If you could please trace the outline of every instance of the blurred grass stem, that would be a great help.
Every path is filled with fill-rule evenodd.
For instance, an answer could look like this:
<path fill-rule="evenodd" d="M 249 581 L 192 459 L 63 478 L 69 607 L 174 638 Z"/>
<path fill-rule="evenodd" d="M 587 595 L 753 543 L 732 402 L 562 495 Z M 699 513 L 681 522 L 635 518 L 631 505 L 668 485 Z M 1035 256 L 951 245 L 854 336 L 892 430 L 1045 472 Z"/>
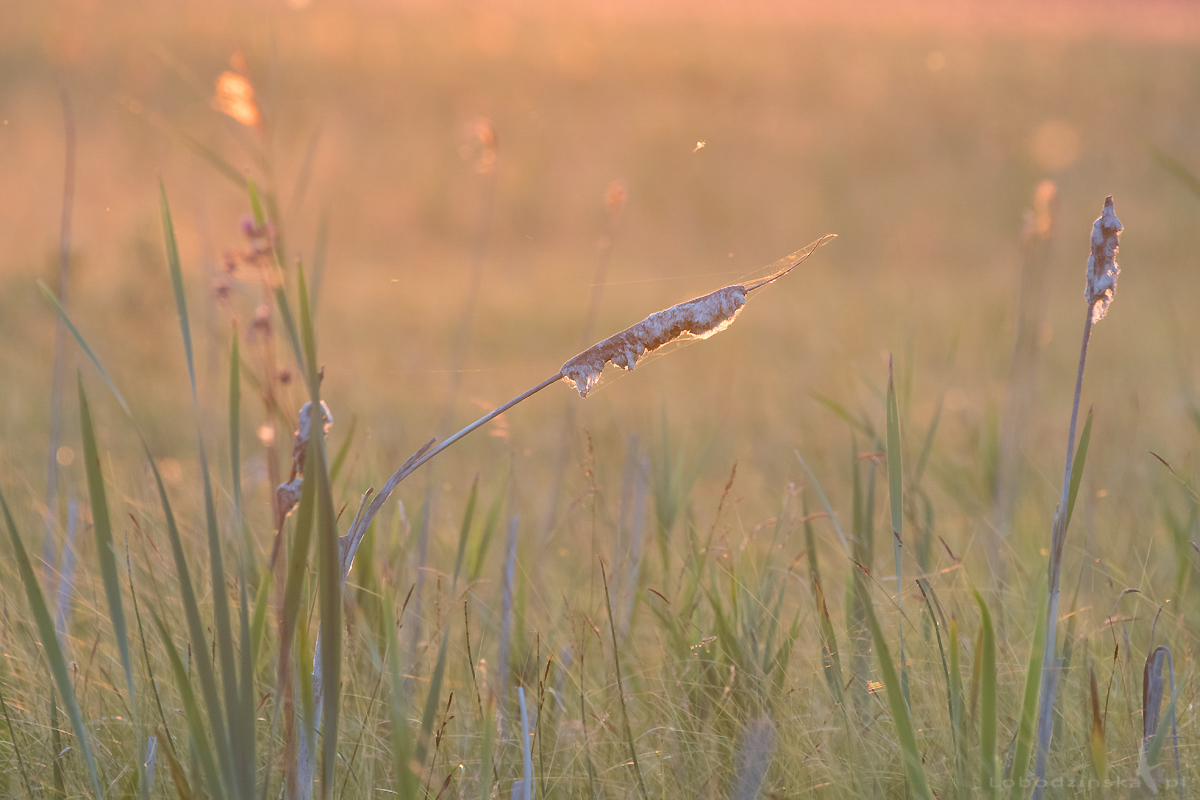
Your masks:
<path fill-rule="evenodd" d="M 54 565 L 58 562 L 55 538 L 58 516 L 58 452 L 61 435 L 63 392 L 66 368 L 66 331 L 62 316 L 56 318 L 54 353 L 49 418 L 49 435 L 47 465 L 47 483 L 45 499 L 45 537 L 43 545 L 43 575 L 48 592 L 53 592 L 55 585 Z M 64 127 L 65 156 L 63 194 L 59 246 L 59 280 L 58 291 L 59 301 L 65 309 L 68 302 L 69 290 L 71 228 L 73 209 L 76 141 L 74 117 L 69 95 L 65 88 L 60 90 Z"/>

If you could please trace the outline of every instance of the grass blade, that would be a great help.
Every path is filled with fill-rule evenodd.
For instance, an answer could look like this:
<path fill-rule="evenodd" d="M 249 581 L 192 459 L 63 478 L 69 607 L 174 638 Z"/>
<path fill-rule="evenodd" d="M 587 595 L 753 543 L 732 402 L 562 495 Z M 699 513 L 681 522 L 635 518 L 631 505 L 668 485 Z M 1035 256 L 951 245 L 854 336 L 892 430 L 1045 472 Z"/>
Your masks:
<path fill-rule="evenodd" d="M 157 613 L 151 609 L 152 617 L 158 629 L 168 655 L 180 698 L 184 708 L 193 747 L 201 768 L 201 772 L 208 794 L 215 798 L 222 798 L 226 796 L 208 740 L 203 719 L 183 663 L 166 627 Z M 195 660 L 199 663 L 205 660 L 202 654 Z"/>
<path fill-rule="evenodd" d="M 81 377 L 77 378 L 85 468 L 91 504 L 96 549 L 112 626 L 126 680 L 129 707 L 140 750 L 142 738 L 137 718 L 137 707 L 131 655 L 113 541 L 111 522 L 93 422 Z M 139 767 L 141 794 L 144 799 L 149 797 L 144 765 Z"/>
<path fill-rule="evenodd" d="M 902 601 L 903 487 L 902 460 L 898 407 L 891 360 L 889 357 L 889 374 L 887 396 L 886 431 L 886 447 L 890 505 L 897 592 L 896 602 L 899 618 L 903 621 Z M 906 704 L 910 697 L 903 636 L 903 623 L 898 626 L 899 644 L 899 665 L 901 685 Z"/>
<path fill-rule="evenodd" d="M 900 680 L 890 656 L 889 651 L 872 604 L 866 603 L 865 608 L 867 621 L 872 635 L 888 700 L 889 706 L 897 731 L 897 736 L 901 749 L 909 787 L 913 795 L 920 800 L 932 800 L 932 795 L 927 782 L 921 756 L 918 749 L 908 704 L 904 696 Z M 865 577 L 858 573 L 855 577 L 856 581 L 865 582 Z"/>
<path fill-rule="evenodd" d="M 1034 723 L 1037 713 L 1038 697 L 1043 667 L 1043 651 L 1045 635 L 1046 619 L 1045 615 L 1039 614 L 1031 650 L 1024 691 L 1018 730 L 1015 742 L 1011 772 L 1009 776 L 1014 782 L 1009 796 L 1015 800 L 1023 795 L 1028 785 L 1025 781 L 1033 742 Z"/>
<path fill-rule="evenodd" d="M 995 637 L 991 616 L 983 597 L 977 590 L 972 590 L 981 613 L 980 642 L 978 666 L 980 691 L 981 747 L 981 797 L 996 798 L 1000 795 L 996 754 L 996 687 L 997 681 Z"/>
<path fill-rule="evenodd" d="M 99 360 L 68 316 L 65 310 L 54 295 L 40 280 L 38 285 L 43 294 L 55 309 L 57 314 L 74 337 L 81 348 L 97 369 L 117 400 L 120 405 L 127 415 L 132 416 L 129 406 L 115 385 L 113 381 Z"/>
<path fill-rule="evenodd" d="M 84 723 L 71 683 L 66 660 L 59 645 L 52 618 L 9 509 L 2 493 L 0 493 L 0 509 L 3 513 L 10 536 L 21 577 L 51 672 L 66 709 L 76 736 L 77 746 L 85 761 L 96 798 L 104 798 L 104 794 Z"/>

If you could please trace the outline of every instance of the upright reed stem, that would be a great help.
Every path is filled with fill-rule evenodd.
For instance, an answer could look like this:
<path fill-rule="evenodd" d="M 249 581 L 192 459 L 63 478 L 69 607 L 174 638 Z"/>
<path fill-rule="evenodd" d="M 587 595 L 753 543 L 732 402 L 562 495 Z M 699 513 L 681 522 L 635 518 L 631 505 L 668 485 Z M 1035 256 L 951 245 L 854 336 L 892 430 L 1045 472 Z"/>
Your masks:
<path fill-rule="evenodd" d="M 1056 633 L 1060 592 L 1060 572 L 1067 525 L 1067 513 L 1074 456 L 1077 422 L 1087 353 L 1093 321 L 1094 302 L 1088 304 L 1083 334 L 1070 423 L 1062 491 L 1053 527 L 1049 572 L 1049 590 L 1037 730 L 1038 735 L 1035 768 L 1035 787 L 1032 796 L 1033 800 L 1041 800 L 1043 791 L 1049 743 L 1053 725 L 1053 709 L 1061 661 L 1055 658 Z"/>

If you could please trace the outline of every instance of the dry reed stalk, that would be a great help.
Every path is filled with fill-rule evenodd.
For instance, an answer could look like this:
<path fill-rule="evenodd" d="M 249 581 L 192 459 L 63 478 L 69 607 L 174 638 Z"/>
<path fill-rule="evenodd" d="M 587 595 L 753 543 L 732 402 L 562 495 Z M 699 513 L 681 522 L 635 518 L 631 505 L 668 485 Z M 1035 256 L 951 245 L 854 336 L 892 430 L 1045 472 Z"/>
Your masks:
<path fill-rule="evenodd" d="M 299 501 L 302 492 L 305 460 L 311 431 L 311 403 L 307 402 L 301 407 L 298 417 L 298 426 L 293 438 L 292 467 L 288 481 L 279 484 L 276 490 L 276 507 L 280 516 L 277 524 L 295 508 Z M 325 435 L 328 433 L 334 422 L 332 414 L 325 402 L 321 400 L 321 409 Z"/>
<path fill-rule="evenodd" d="M 1093 325 L 1104 317 L 1114 297 L 1119 269 L 1116 259 L 1119 248 L 1119 236 L 1123 228 L 1115 213 L 1112 196 L 1107 196 L 1100 218 L 1094 222 L 1091 238 L 1091 251 L 1087 265 L 1085 298 L 1087 306 L 1070 423 L 1061 495 L 1053 525 L 1049 569 L 1049 592 L 1037 731 L 1038 737 L 1033 800 L 1041 800 L 1044 791 L 1046 762 L 1053 725 L 1053 709 L 1061 661 L 1055 658 L 1055 649 L 1060 593 L 1060 575 L 1067 525 L 1077 422 L 1088 346 Z"/>

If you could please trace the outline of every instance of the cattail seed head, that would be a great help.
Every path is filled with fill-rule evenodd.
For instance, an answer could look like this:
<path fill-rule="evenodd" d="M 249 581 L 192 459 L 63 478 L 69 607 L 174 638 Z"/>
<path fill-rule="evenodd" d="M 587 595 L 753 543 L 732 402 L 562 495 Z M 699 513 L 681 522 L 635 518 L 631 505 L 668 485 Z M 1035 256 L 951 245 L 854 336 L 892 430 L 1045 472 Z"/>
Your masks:
<path fill-rule="evenodd" d="M 1092 322 L 1097 322 L 1104 317 L 1114 297 L 1119 268 L 1116 259 L 1119 248 L 1119 235 L 1124 228 L 1115 213 L 1112 196 L 1107 196 L 1101 216 L 1094 222 L 1091 240 L 1091 253 L 1088 260 L 1086 298 L 1088 304 L 1092 311 Z"/>
<path fill-rule="evenodd" d="M 641 322 L 596 344 L 564 363 L 561 370 L 562 376 L 578 390 L 581 397 L 585 397 L 598 383 L 604 367 L 609 364 L 631 371 L 646 352 L 650 352 L 671 341 L 682 338 L 705 339 L 723 330 L 732 323 L 745 303 L 747 288 L 743 285 L 732 285 L 652 314 Z"/>

